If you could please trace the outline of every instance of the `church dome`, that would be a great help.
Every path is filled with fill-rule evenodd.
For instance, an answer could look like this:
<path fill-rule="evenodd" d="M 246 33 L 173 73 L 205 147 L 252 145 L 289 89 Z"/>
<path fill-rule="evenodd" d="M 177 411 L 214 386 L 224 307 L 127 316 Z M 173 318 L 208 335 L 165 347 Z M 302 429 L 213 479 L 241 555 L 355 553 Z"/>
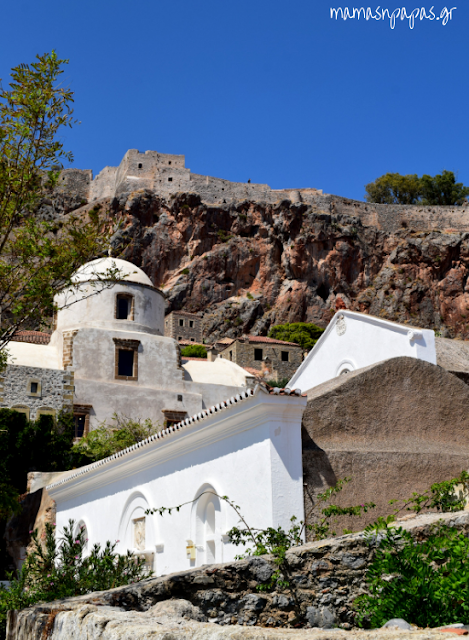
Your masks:
<path fill-rule="evenodd" d="M 119 281 L 137 283 L 153 287 L 153 284 L 149 277 L 139 268 L 127 261 L 117 258 L 107 257 L 97 259 L 87 263 L 82 266 L 76 271 L 72 277 L 72 282 L 76 283 L 83 282 L 87 282 L 98 279 L 111 271 L 119 270 L 120 274 Z"/>

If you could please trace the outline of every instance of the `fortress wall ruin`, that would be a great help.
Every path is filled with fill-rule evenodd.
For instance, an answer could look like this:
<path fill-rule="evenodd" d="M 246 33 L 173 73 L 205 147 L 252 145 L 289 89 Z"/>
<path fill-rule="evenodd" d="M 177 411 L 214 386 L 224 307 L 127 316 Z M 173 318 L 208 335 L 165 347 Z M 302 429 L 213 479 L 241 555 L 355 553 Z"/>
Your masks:
<path fill-rule="evenodd" d="M 146 151 L 142 153 L 132 148 L 124 156 L 119 167 L 106 167 L 93 179 L 91 170 L 64 169 L 59 180 L 58 190 L 71 192 L 88 201 L 98 200 L 105 197 L 111 197 L 140 189 L 148 189 L 166 197 L 182 192 L 197 193 L 206 204 L 229 204 L 246 200 L 274 204 L 284 200 L 312 205 L 315 210 L 335 215 L 356 216 L 364 226 L 373 226 L 390 233 L 406 228 L 410 230 L 421 231 L 432 229 L 443 231 L 469 231 L 469 204 L 462 207 L 452 206 L 448 207 L 413 205 L 382 205 L 357 201 L 342 197 L 323 193 L 314 188 L 273 190 L 266 184 L 232 182 L 227 180 L 193 173 L 185 166 L 185 156 Z"/>

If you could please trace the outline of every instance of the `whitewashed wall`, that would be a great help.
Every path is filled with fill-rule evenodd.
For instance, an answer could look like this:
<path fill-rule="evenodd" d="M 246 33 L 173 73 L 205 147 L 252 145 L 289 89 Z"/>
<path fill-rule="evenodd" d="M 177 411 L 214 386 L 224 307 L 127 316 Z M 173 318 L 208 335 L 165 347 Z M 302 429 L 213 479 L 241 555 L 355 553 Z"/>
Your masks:
<path fill-rule="evenodd" d="M 335 314 L 326 330 L 288 384 L 289 388 L 299 388 L 305 392 L 345 372 L 357 370 L 387 359 L 403 356 L 413 357 L 436 364 L 435 336 L 432 330 L 419 329 L 402 324 L 399 324 L 364 314 L 344 310 Z"/>
<path fill-rule="evenodd" d="M 170 507 L 194 500 L 204 491 L 213 490 L 220 495 L 226 495 L 239 505 L 250 526 L 262 528 L 269 526 L 289 528 L 291 515 L 303 519 L 303 485 L 301 439 L 301 418 L 306 402 L 304 397 L 271 395 L 258 388 L 255 393 L 247 391 L 238 401 L 216 411 L 145 445 L 92 467 L 77 471 L 75 476 L 49 486 L 48 491 L 57 504 L 57 529 L 59 533 L 70 518 L 85 524 L 90 544 L 119 540 L 118 551 L 137 550 L 134 521 L 145 517 L 145 549 L 157 575 L 185 569 L 207 563 L 232 560 L 241 550 L 228 543 L 225 532 L 239 523 L 236 513 L 222 501 L 213 496 L 205 495 L 195 502 L 170 515 L 145 516 L 145 509 L 163 506 Z M 196 544 L 196 559 L 187 558 L 186 547 L 190 539 Z"/>

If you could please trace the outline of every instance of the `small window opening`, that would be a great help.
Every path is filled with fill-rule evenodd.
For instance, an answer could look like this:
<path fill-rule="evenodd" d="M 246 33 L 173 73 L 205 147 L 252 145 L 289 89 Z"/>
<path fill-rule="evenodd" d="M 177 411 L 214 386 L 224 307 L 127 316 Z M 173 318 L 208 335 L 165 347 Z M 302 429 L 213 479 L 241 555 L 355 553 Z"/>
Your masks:
<path fill-rule="evenodd" d="M 233 352 L 231 351 L 229 352 L 230 360 L 231 362 L 233 359 Z"/>
<path fill-rule="evenodd" d="M 77 438 L 82 438 L 85 433 L 86 414 L 77 414 L 75 415 L 74 416 L 74 437 Z"/>
<path fill-rule="evenodd" d="M 37 394 L 38 390 L 38 383 L 36 382 L 31 382 L 30 388 L 30 392 L 33 394 Z"/>
<path fill-rule="evenodd" d="M 179 319 L 179 326 L 182 326 L 180 327 L 184 326 L 184 319 Z"/>
<path fill-rule="evenodd" d="M 190 320 L 189 323 L 190 328 L 193 328 L 194 326 L 194 321 Z"/>
<path fill-rule="evenodd" d="M 180 402 L 184 401 L 183 400 L 183 396 L 179 394 L 178 393 L 177 400 Z"/>
<path fill-rule="evenodd" d="M 139 163 L 138 165 L 138 169 L 141 169 L 142 167 L 142 163 Z"/>
<path fill-rule="evenodd" d="M 117 297 L 116 314 L 116 318 L 118 319 L 131 320 L 131 312 L 132 298 L 128 296 L 124 295 L 118 295 Z"/>
<path fill-rule="evenodd" d="M 192 342 L 195 342 L 195 339 L 194 338 L 190 338 L 191 343 Z"/>
<path fill-rule="evenodd" d="M 289 352 L 287 351 L 282 351 L 281 354 L 281 358 L 283 362 L 288 362 L 289 360 Z"/>
<path fill-rule="evenodd" d="M 254 349 L 254 360 L 258 361 L 262 361 L 263 359 L 263 350 L 261 349 Z"/>
<path fill-rule="evenodd" d="M 170 176 L 168 179 L 169 182 L 172 182 L 173 180 L 172 176 L 171 178 Z"/>
<path fill-rule="evenodd" d="M 118 376 L 131 377 L 133 376 L 134 354 L 134 350 L 119 349 L 118 354 Z"/>
<path fill-rule="evenodd" d="M 178 336 L 178 341 L 181 341 L 183 338 L 180 336 Z"/>
<path fill-rule="evenodd" d="M 340 375 L 342 375 L 350 373 L 350 370 L 348 369 L 343 369 L 340 373 Z"/>
<path fill-rule="evenodd" d="M 172 161 L 169 161 L 168 164 L 171 165 L 172 163 Z"/>

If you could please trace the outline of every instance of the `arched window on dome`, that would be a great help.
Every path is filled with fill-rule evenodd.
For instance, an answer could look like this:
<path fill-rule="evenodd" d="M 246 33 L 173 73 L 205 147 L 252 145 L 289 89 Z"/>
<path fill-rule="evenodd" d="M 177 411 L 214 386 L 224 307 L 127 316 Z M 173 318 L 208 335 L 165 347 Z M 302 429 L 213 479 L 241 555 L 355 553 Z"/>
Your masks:
<path fill-rule="evenodd" d="M 116 319 L 125 320 L 134 320 L 134 296 L 127 294 L 123 294 L 119 293 L 116 297 L 115 311 L 115 315 Z"/>

